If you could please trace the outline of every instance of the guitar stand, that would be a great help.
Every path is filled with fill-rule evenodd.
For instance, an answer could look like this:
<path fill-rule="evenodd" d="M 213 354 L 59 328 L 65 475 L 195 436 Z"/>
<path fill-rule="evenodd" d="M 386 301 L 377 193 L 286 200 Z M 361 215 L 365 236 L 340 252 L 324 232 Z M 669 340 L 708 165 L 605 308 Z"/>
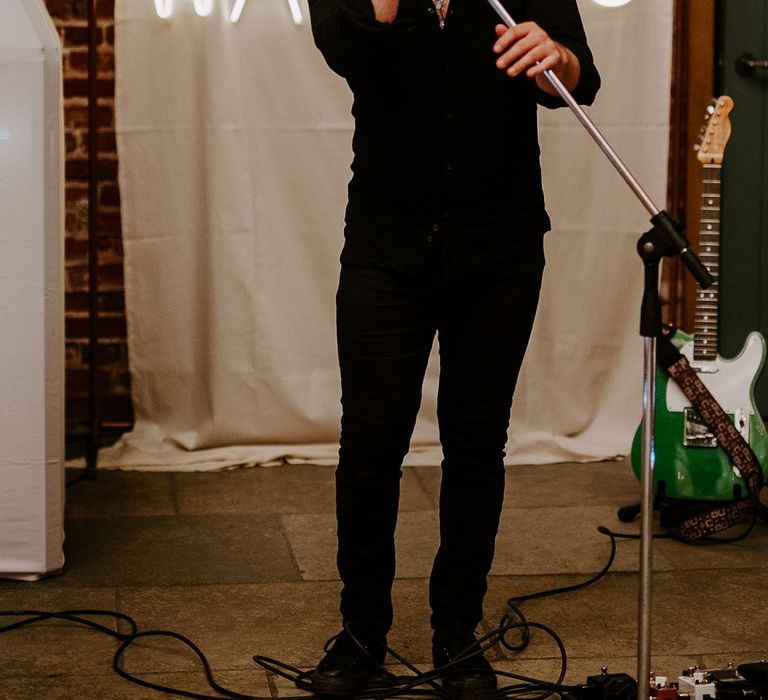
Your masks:
<path fill-rule="evenodd" d="M 687 243 L 680 233 L 681 226 L 669 218 L 664 211 L 658 216 L 664 221 L 659 223 L 651 219 L 655 226 L 641 236 L 637 244 L 637 251 L 644 264 L 644 289 L 641 308 L 640 335 L 645 339 L 646 347 L 643 399 L 644 406 L 643 423 L 643 465 L 641 477 L 643 498 L 642 502 L 620 508 L 617 515 L 621 522 L 631 522 L 642 512 L 651 514 L 660 507 L 659 498 L 654 499 L 652 490 L 653 450 L 655 399 L 655 373 L 656 369 L 655 348 L 657 339 L 662 333 L 661 303 L 658 289 L 659 265 L 662 257 L 674 255 L 681 251 L 681 243 Z M 651 490 L 650 494 L 646 494 L 645 484 L 646 466 L 650 466 L 651 477 L 648 481 Z M 650 569 L 650 552 L 647 552 L 648 564 Z M 653 355 L 652 364 L 649 354 Z M 643 519 L 650 521 L 650 516 Z M 674 235 L 669 235 L 670 229 Z M 651 505 L 646 510 L 649 501 Z"/>
<path fill-rule="evenodd" d="M 642 504 L 639 503 L 629 505 L 620 507 L 617 512 L 617 516 L 620 521 L 626 523 L 632 522 L 641 512 Z M 654 511 L 657 505 L 654 502 Z"/>
<path fill-rule="evenodd" d="M 599 130 L 557 77 L 551 70 L 544 70 L 543 75 L 559 95 L 651 216 L 653 228 L 638 241 L 638 251 L 645 263 L 645 287 L 640 334 L 644 337 L 644 389 L 643 393 L 644 413 L 642 425 L 642 521 L 638 650 L 638 700 L 647 700 L 649 696 L 650 652 L 651 549 L 652 545 L 654 408 L 656 353 L 656 340 L 661 328 L 658 283 L 659 260 L 665 255 L 678 255 L 703 289 L 709 287 L 715 280 L 690 250 L 687 242 L 666 212 L 660 211 Z M 500 0 L 486 0 L 508 28 L 517 24 Z"/>
<path fill-rule="evenodd" d="M 655 495 L 653 502 L 652 510 L 659 513 L 661 527 L 673 528 L 694 514 L 697 510 L 702 512 L 711 508 L 716 502 L 708 503 L 698 508 L 692 507 L 690 501 L 668 499 Z M 638 503 L 619 508 L 617 516 L 621 522 L 629 523 L 636 519 L 643 507 Z"/>

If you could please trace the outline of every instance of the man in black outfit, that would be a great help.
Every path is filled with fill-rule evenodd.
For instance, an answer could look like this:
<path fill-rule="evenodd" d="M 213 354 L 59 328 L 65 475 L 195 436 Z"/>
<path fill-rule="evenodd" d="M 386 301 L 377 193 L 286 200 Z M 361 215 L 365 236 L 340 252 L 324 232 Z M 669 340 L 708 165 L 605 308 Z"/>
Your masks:
<path fill-rule="evenodd" d="M 343 630 L 312 676 L 313 689 L 320 694 L 352 695 L 360 691 L 383 658 L 383 643 L 392 621 L 391 588 L 395 571 L 394 533 L 397 516 L 401 470 L 419 408 L 423 378 L 435 333 L 441 347 L 438 417 L 443 456 L 440 501 L 440 544 L 431 575 L 429 592 L 435 666 L 449 663 L 474 642 L 493 556 L 504 491 L 504 451 L 513 392 L 535 314 L 544 262 L 542 239 L 549 226 L 541 184 L 536 116 L 537 104 L 555 108 L 564 104 L 542 73 L 551 68 L 580 103 L 591 104 L 600 84 L 574 0 L 504 0 L 518 27 L 501 26 L 485 0 L 310 0 L 313 35 L 329 66 L 347 80 L 354 94 L 354 150 L 337 305 L 337 331 L 343 410 L 339 462 L 336 474 L 339 572 L 342 580 L 341 611 L 343 621 L 364 644 L 362 649 Z M 476 700 L 493 697 L 497 681 L 488 662 L 481 656 L 458 664 L 443 685 L 455 697 Z"/>

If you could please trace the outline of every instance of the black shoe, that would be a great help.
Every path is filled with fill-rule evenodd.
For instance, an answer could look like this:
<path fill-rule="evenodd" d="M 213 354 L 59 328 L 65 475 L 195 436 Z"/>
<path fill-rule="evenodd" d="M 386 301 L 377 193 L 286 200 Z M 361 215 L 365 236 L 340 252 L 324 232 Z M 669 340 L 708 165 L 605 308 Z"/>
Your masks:
<path fill-rule="evenodd" d="M 344 630 L 327 642 L 325 648 L 326 654 L 312 673 L 310 679 L 312 689 L 315 693 L 323 695 L 344 696 L 354 695 L 368 685 L 371 679 L 380 680 L 385 673 L 381 667 L 385 654 L 385 642 L 378 643 L 369 639 L 355 635 L 363 647 L 362 649 L 347 631 Z M 332 641 L 334 646 L 328 648 Z"/>
<path fill-rule="evenodd" d="M 461 622 L 436 629 L 433 639 L 433 664 L 436 669 L 446 667 L 442 682 L 444 690 L 448 692 L 454 700 L 494 700 L 497 688 L 497 678 L 490 664 L 478 650 L 476 639 L 473 628 Z"/>

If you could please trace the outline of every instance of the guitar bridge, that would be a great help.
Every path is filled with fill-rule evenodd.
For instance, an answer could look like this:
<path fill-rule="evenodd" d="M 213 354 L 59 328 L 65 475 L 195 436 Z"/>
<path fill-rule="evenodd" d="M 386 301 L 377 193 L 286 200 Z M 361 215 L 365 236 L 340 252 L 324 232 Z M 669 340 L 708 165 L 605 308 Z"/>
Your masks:
<path fill-rule="evenodd" d="M 684 410 L 684 429 L 683 444 L 687 447 L 718 447 L 718 440 L 694 408 L 687 406 Z M 749 423 L 744 411 L 740 409 L 733 415 L 728 415 L 746 441 L 749 442 Z"/>
<path fill-rule="evenodd" d="M 710 448 L 719 446 L 717 439 L 710 429 L 703 420 L 696 410 L 691 407 L 684 408 L 684 437 L 683 442 L 686 447 L 705 447 Z"/>

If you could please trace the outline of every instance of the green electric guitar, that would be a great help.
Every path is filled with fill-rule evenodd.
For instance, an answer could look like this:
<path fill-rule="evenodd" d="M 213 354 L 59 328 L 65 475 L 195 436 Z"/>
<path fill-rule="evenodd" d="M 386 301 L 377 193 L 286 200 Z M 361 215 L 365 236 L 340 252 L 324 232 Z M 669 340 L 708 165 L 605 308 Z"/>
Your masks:
<path fill-rule="evenodd" d="M 662 368 L 656 368 L 654 459 L 654 494 L 665 498 L 710 501 L 724 501 L 746 497 L 749 491 L 712 433 L 691 406 L 681 390 Z M 705 291 L 698 288 L 696 297 L 694 336 L 676 331 L 671 341 L 686 358 L 714 397 L 729 416 L 755 453 L 765 476 L 768 463 L 768 434 L 754 402 L 754 388 L 765 361 L 766 341 L 759 332 L 750 333 L 740 354 L 733 359 L 724 359 L 718 353 L 718 329 L 719 285 L 717 281 Z M 698 159 L 703 165 L 699 257 L 716 279 L 719 275 L 721 169 L 724 149 L 731 132 L 729 117 L 734 101 L 723 95 L 710 106 L 698 148 Z M 634 435 L 631 456 L 633 471 L 640 479 L 642 452 L 642 425 Z"/>

